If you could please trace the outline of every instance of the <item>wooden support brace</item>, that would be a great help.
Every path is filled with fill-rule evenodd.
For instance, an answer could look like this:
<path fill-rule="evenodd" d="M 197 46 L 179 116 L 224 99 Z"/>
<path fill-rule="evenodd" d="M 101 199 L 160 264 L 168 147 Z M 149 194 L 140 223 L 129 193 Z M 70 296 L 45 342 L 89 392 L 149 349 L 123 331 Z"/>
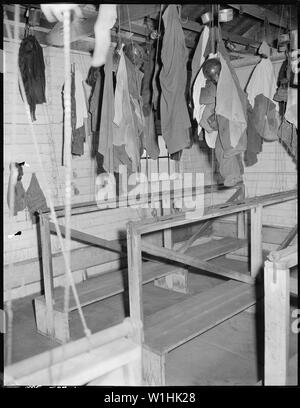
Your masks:
<path fill-rule="evenodd" d="M 264 283 L 265 293 L 264 295 L 265 303 L 265 362 L 264 385 L 286 385 L 287 377 L 289 342 L 290 318 L 289 313 L 290 309 L 289 284 L 289 269 L 284 269 L 274 262 L 266 261 L 264 272 Z"/>
<path fill-rule="evenodd" d="M 41 242 L 42 258 L 43 274 L 43 278 L 45 297 L 45 305 L 44 316 L 40 319 L 42 312 L 36 310 L 37 320 L 37 327 L 39 331 L 43 331 L 41 329 L 42 325 L 46 332 L 44 333 L 54 337 L 54 313 L 53 306 L 54 302 L 53 297 L 53 275 L 52 258 L 51 247 L 50 234 L 49 221 L 48 216 L 44 216 L 40 214 L 39 221 L 40 219 L 40 232 Z M 42 320 L 46 320 L 43 323 Z"/>
<path fill-rule="evenodd" d="M 128 284 L 130 289 L 129 293 L 130 315 L 133 321 L 137 326 L 143 322 L 143 313 L 142 290 L 142 265 L 141 242 L 141 235 L 135 230 L 133 222 L 129 222 L 127 225 L 127 246 L 128 268 Z M 134 339 L 136 342 L 141 344 L 143 340 L 143 332 L 141 329 L 139 332 L 138 330 Z"/>
<path fill-rule="evenodd" d="M 262 205 L 258 205 L 250 210 L 251 212 L 251 277 L 255 279 L 255 278 L 262 268 L 263 266 L 262 238 Z"/>
<path fill-rule="evenodd" d="M 297 233 L 297 223 L 291 230 L 282 242 L 277 249 L 277 251 L 279 251 L 286 248 L 293 240 Z"/>
<path fill-rule="evenodd" d="M 246 212 L 242 211 L 237 214 L 237 238 L 240 239 L 245 239 L 246 235 L 246 228 L 245 217 L 245 213 Z M 240 189 L 240 194 L 239 198 L 242 200 L 246 199 L 245 198 L 245 188 L 244 184 L 243 184 Z"/>
<path fill-rule="evenodd" d="M 226 269 L 208 262 L 202 261 L 199 259 L 185 254 L 181 254 L 175 251 L 149 244 L 149 243 L 142 242 L 141 247 L 143 251 L 156 257 L 170 260 L 171 261 L 176 262 L 202 270 L 210 272 L 217 275 L 224 276 L 229 278 L 247 283 L 252 284 L 254 283 L 254 279 L 242 273 Z"/>

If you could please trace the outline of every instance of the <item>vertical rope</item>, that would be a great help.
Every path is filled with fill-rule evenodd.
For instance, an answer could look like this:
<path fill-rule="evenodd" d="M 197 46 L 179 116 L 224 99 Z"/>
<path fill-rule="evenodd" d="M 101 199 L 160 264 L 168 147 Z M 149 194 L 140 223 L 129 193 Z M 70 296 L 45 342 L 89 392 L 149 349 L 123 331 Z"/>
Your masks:
<path fill-rule="evenodd" d="M 67 263 L 70 267 L 71 239 L 70 231 L 71 223 L 71 174 L 72 170 L 71 147 L 71 139 L 72 135 L 71 122 L 71 78 L 70 69 L 71 65 L 70 56 L 70 11 L 66 10 L 63 15 L 64 41 L 64 64 L 65 72 L 64 95 L 64 106 L 65 110 L 64 121 L 65 147 L 66 154 L 65 155 L 65 226 L 66 230 L 65 237 L 65 250 Z M 65 284 L 64 307 L 64 312 L 68 319 L 69 297 L 69 283 L 67 279 L 67 275 L 65 275 Z"/>
<path fill-rule="evenodd" d="M 13 324 L 12 291 L 12 285 L 11 280 L 14 273 L 14 267 L 12 259 L 9 259 L 7 273 L 5 277 L 7 288 L 7 301 L 6 305 L 7 319 L 7 335 L 6 360 L 5 358 L 6 365 L 10 365 L 12 360 L 12 348 Z M 11 181 L 8 192 L 10 201 L 9 218 L 9 225 L 10 233 L 14 233 L 14 215 L 15 197 L 14 193 L 16 180 L 12 175 L 15 171 L 14 166 L 15 161 L 12 156 L 9 161 L 13 167 L 11 170 Z M 12 104 L 13 108 L 17 105 L 16 96 L 17 98 L 18 82 L 18 53 L 16 52 L 12 55 L 14 56 L 13 71 L 13 88 L 12 92 L 13 96 L 13 100 Z M 14 41 L 15 39 L 14 47 L 17 51 L 17 42 L 19 38 L 19 27 L 20 5 L 16 4 L 14 6 Z M 12 130 L 12 144 L 15 145 L 16 135 L 16 109 L 13 109 L 12 122 L 13 123 Z M 9 26 L 6 23 L 7 34 L 12 39 Z M 13 249 L 13 238 L 9 244 L 9 249 Z M 4 10 L 5 19 L 7 19 L 6 11 Z"/>

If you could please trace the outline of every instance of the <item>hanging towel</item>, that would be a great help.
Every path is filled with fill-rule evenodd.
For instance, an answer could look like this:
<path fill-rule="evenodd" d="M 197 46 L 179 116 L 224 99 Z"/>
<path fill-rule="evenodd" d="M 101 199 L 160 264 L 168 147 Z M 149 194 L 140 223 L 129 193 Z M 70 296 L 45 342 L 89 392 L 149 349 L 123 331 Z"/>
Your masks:
<path fill-rule="evenodd" d="M 169 5 L 165 11 L 163 17 L 165 31 L 162 45 L 161 58 L 163 66 L 160 75 L 160 84 L 162 90 L 160 104 L 162 135 L 166 143 L 169 154 L 173 154 L 189 146 L 190 145 L 189 129 L 191 126 L 185 94 L 187 79 L 187 62 L 188 54 L 185 42 L 185 38 L 177 9 L 175 5 Z"/>
<path fill-rule="evenodd" d="M 105 62 L 108 55 L 111 42 L 111 29 L 114 25 L 116 21 L 117 17 L 116 4 L 100 4 L 98 15 L 94 28 L 95 36 L 95 46 L 91 66 L 96 67 L 102 66 Z"/>

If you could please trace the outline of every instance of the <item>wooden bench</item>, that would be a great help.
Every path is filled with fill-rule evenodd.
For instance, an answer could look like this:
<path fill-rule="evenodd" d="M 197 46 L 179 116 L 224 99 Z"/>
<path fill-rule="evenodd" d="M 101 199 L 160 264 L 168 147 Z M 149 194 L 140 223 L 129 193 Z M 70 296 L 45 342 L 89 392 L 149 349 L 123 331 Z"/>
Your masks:
<path fill-rule="evenodd" d="M 166 308 L 149 316 L 145 316 L 144 326 L 143 367 L 143 373 L 144 381 L 149 385 L 166 385 L 166 355 L 176 348 L 251 306 L 256 303 L 255 291 L 254 286 L 231 280 L 216 286 L 209 290 L 192 296 L 172 306 Z"/>
<path fill-rule="evenodd" d="M 76 287 L 81 306 L 85 306 L 94 303 L 123 292 L 128 288 L 128 273 L 127 269 L 123 269 L 98 276 L 77 284 Z M 185 252 L 206 261 L 233 251 L 246 245 L 246 240 L 240 240 L 229 237 L 218 239 L 213 239 L 208 242 L 192 247 Z M 185 275 L 182 272 L 182 268 L 172 265 L 150 261 L 145 261 L 142 265 L 142 285 L 171 275 L 177 274 L 177 279 L 173 281 L 172 289 L 175 290 L 185 289 L 184 284 Z M 55 339 L 62 342 L 69 338 L 70 335 L 68 319 L 64 311 L 64 287 L 58 287 L 53 290 L 54 335 Z M 46 316 L 46 297 L 43 295 L 34 299 L 35 306 L 37 329 L 39 333 L 49 335 Z M 72 292 L 70 291 L 69 312 L 78 309 Z M 158 283 L 159 287 L 167 287 Z"/>

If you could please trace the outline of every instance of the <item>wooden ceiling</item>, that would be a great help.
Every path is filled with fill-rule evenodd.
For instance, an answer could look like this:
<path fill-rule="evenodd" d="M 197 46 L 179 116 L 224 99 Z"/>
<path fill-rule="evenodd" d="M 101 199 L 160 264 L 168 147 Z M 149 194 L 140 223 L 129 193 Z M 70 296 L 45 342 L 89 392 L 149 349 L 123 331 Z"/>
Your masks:
<path fill-rule="evenodd" d="M 273 45 L 275 45 L 279 33 L 288 28 L 293 29 L 297 29 L 297 19 L 299 9 L 295 3 L 290 5 L 286 4 L 222 4 L 220 9 L 227 8 L 233 8 L 233 20 L 229 22 L 221 24 L 223 39 L 229 40 L 236 45 L 238 50 L 242 52 L 246 46 L 249 53 L 254 52 L 267 33 L 269 42 Z M 122 32 L 125 37 L 133 34 L 133 39 L 142 42 L 147 32 L 144 22 L 144 17 L 150 17 L 154 27 L 158 25 L 160 10 L 164 10 L 168 4 L 119 4 L 119 9 L 120 24 Z M 203 27 L 201 17 L 206 12 L 211 10 L 211 4 L 181 4 L 181 19 L 186 38 L 187 47 L 194 49 L 196 42 Z M 93 47 L 93 28 L 95 19 L 97 15 L 97 6 L 93 4 L 82 4 L 81 7 L 84 17 L 80 23 L 84 25 L 85 33 L 74 40 L 71 48 L 88 51 L 92 51 Z M 47 34 L 55 25 L 55 23 L 49 23 L 42 13 L 39 27 L 35 27 L 35 34 L 38 40 L 42 43 L 47 44 Z M 24 15 L 26 7 L 39 8 L 40 6 L 36 4 L 20 4 L 20 20 L 21 24 L 25 22 Z M 13 21 L 14 17 L 14 4 L 5 4 L 4 9 L 8 20 Z M 4 26 L 4 39 L 7 35 L 6 30 Z"/>

